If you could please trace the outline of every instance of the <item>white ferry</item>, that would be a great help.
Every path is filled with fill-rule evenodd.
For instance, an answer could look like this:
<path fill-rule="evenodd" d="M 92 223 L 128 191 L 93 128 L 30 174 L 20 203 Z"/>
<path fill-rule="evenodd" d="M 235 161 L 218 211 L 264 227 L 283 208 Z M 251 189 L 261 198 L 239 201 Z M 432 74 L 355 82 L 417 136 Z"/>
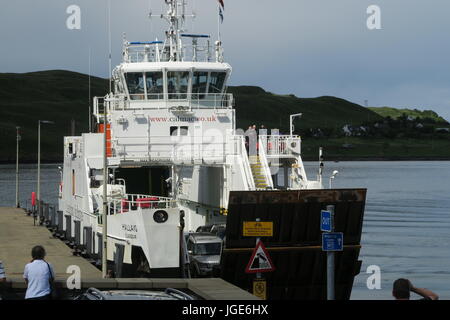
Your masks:
<path fill-rule="evenodd" d="M 64 138 L 64 164 L 59 198 L 59 209 L 65 215 L 63 229 L 78 245 L 87 246 L 93 255 L 102 256 L 104 208 L 107 208 L 107 257 L 109 268 L 114 267 L 117 276 L 149 275 L 153 277 L 180 276 L 184 258 L 183 232 L 196 231 L 199 226 L 226 223 L 229 191 L 249 191 L 273 189 L 322 189 L 321 174 L 316 182 L 307 179 L 301 156 L 301 137 L 294 135 L 280 135 L 278 130 L 245 131 L 237 129 L 233 95 L 227 93 L 227 84 L 232 72 L 231 66 L 225 62 L 221 40 L 212 42 L 210 34 L 188 34 L 185 25 L 186 0 L 164 0 L 169 10 L 163 16 L 169 23 L 165 41 L 131 42 L 123 39 L 123 62 L 112 71 L 113 91 L 101 98 L 95 97 L 92 115 L 95 132 Z M 284 181 L 277 179 L 279 169 L 284 172 Z M 107 176 L 103 175 L 106 162 Z"/>

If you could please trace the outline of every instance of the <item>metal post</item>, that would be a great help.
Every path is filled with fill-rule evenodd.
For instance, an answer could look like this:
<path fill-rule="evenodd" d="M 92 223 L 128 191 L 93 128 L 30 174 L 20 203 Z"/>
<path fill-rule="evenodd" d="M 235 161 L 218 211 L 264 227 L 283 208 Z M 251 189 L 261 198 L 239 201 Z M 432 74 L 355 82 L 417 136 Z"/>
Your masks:
<path fill-rule="evenodd" d="M 54 124 L 54 122 L 53 121 L 43 120 L 38 120 L 38 168 L 37 191 L 37 198 L 38 212 L 40 212 L 40 207 L 41 205 L 40 200 L 41 200 L 40 193 L 40 166 L 41 160 L 40 162 L 41 155 L 40 157 L 41 149 L 41 123 L 46 124 Z"/>
<path fill-rule="evenodd" d="M 290 135 L 292 138 L 293 134 L 294 128 L 293 122 L 293 119 L 296 117 L 301 117 L 302 115 L 302 113 L 298 113 L 300 114 L 296 114 L 290 115 Z"/>
<path fill-rule="evenodd" d="M 92 120 L 91 95 L 91 48 L 89 48 L 89 64 L 88 62 L 89 72 L 88 78 L 89 86 L 89 133 L 92 133 Z"/>
<path fill-rule="evenodd" d="M 39 119 L 38 124 L 38 165 L 37 172 L 38 170 L 37 185 L 37 210 L 39 213 L 40 205 L 40 132 L 41 122 Z"/>
<path fill-rule="evenodd" d="M 333 188 L 332 187 L 332 182 L 338 174 L 340 172 L 336 170 L 334 170 L 330 178 L 329 183 L 329 189 Z"/>
<path fill-rule="evenodd" d="M 262 276 L 261 272 L 257 272 L 256 275 L 256 279 L 260 280 L 262 277 Z M 260 242 L 260 237 L 257 237 L 256 239 L 256 243 L 255 247 L 257 247 L 259 242 Z M 261 220 L 260 218 L 256 218 L 256 222 L 260 222 Z"/>
<path fill-rule="evenodd" d="M 103 242 L 102 259 L 102 274 L 103 278 L 107 278 L 107 221 L 108 207 L 107 192 L 108 180 L 107 157 L 107 112 L 108 102 L 109 101 L 105 100 L 104 105 L 104 127 L 103 125 L 104 133 L 104 157 L 103 168 L 103 208 L 102 225 L 103 223 L 102 230 L 102 238 Z"/>
<path fill-rule="evenodd" d="M 19 147 L 20 135 L 19 131 L 20 127 L 16 127 L 16 207 L 19 208 L 20 208 L 19 197 Z"/>
<path fill-rule="evenodd" d="M 335 300 L 335 253 L 332 251 L 328 251 L 327 254 L 327 300 Z M 327 205 L 327 209 L 331 214 L 331 232 L 334 232 L 334 205 L 329 205 L 328 207 Z"/>
<path fill-rule="evenodd" d="M 323 170 L 324 166 L 323 159 L 323 147 L 320 147 L 319 150 L 319 169 L 318 180 L 320 184 L 321 188 L 323 188 L 322 181 Z"/>

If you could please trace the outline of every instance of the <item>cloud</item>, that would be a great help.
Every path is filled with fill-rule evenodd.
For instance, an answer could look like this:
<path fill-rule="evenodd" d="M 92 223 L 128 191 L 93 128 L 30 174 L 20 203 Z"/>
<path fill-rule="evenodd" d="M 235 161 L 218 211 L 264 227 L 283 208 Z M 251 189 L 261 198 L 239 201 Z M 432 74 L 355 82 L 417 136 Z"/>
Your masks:
<path fill-rule="evenodd" d="M 450 64 L 450 45 L 446 39 L 450 24 L 447 16 L 450 11 L 450 2 L 443 0 L 426 1 L 422 0 L 320 0 L 284 0 L 280 2 L 269 0 L 226 0 L 225 21 L 221 26 L 226 58 L 233 67 L 232 85 L 248 84 L 261 86 L 270 91 L 278 93 L 291 93 L 304 97 L 327 95 L 336 95 L 361 104 L 368 98 L 370 105 L 432 108 L 450 120 L 450 74 L 447 69 Z M 88 51 L 92 50 L 92 74 L 108 77 L 108 47 L 107 0 L 39 0 L 17 0 L 3 3 L 0 14 L 1 72 L 25 72 L 49 69 L 65 69 L 88 73 Z M 120 63 L 123 31 L 132 40 L 151 40 L 163 38 L 166 23 L 158 18 L 148 19 L 148 11 L 160 14 L 164 10 L 163 0 L 112 0 L 112 25 L 113 65 Z M 217 34 L 218 9 L 216 0 L 190 0 L 198 16 L 193 23 L 188 21 L 187 26 L 194 32 Z M 73 4 L 80 5 L 82 12 L 82 28 L 79 32 L 66 29 L 66 8 Z M 382 30 L 369 31 L 366 26 L 366 8 L 374 3 L 381 8 Z"/>

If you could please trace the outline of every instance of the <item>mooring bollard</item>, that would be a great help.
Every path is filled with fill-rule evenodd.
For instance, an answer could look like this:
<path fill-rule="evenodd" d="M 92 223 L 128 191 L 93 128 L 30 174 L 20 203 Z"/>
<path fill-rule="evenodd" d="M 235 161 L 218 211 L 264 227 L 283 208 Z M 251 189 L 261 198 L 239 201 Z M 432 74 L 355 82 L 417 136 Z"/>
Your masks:
<path fill-rule="evenodd" d="M 42 225 L 44 221 L 44 210 L 45 202 L 43 201 L 39 201 L 39 207 L 38 205 L 39 211 L 38 209 L 39 213 L 39 225 Z"/>
<path fill-rule="evenodd" d="M 43 213 L 43 220 L 45 225 L 48 225 L 49 223 L 49 204 L 47 203 L 44 204 Z"/>
<path fill-rule="evenodd" d="M 50 215 L 51 215 L 50 221 L 52 229 L 54 230 L 56 226 L 56 207 L 55 205 L 51 207 L 51 211 Z"/>

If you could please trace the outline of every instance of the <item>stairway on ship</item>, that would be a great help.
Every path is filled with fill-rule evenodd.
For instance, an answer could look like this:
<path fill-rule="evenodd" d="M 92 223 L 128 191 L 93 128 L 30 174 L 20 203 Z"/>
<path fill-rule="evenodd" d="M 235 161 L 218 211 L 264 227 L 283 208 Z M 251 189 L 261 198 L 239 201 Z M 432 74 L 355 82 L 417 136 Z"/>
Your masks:
<path fill-rule="evenodd" d="M 267 189 L 269 185 L 268 184 L 267 178 L 264 173 L 260 159 L 260 157 L 255 155 L 256 156 L 249 156 L 250 165 L 256 189 Z"/>

